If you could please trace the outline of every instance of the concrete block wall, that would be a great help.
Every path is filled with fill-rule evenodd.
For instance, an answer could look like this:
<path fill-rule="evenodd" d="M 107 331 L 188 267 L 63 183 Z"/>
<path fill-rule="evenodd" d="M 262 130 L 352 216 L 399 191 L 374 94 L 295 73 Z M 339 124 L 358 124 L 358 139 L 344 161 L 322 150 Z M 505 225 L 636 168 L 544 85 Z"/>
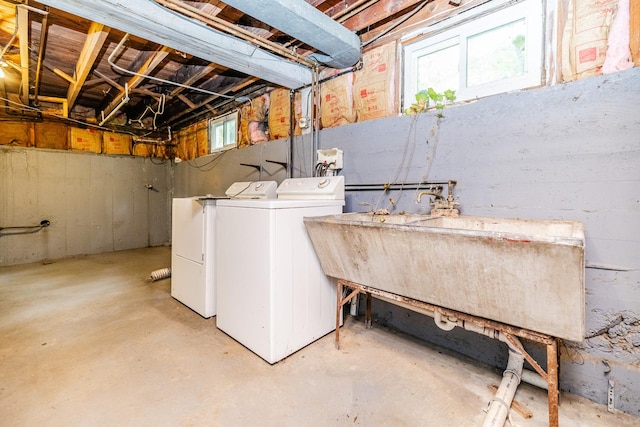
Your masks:
<path fill-rule="evenodd" d="M 172 175 L 169 163 L 160 164 L 148 158 L 123 156 L 110 156 L 54 150 L 0 147 L 0 227 L 34 225 L 45 219 L 51 220 L 51 226 L 35 234 L 0 236 L 0 266 L 56 259 L 77 255 L 90 254 L 166 244 L 170 239 L 170 202 Z M 151 185 L 154 189 L 147 189 L 145 185 Z"/>

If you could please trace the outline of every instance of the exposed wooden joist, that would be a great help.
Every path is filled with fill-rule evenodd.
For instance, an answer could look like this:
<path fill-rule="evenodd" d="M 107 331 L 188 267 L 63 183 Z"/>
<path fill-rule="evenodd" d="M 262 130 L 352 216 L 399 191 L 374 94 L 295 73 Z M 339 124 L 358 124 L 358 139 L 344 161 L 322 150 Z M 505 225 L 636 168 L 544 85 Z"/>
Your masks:
<path fill-rule="evenodd" d="M 121 91 L 121 95 L 120 93 L 119 96 L 124 96 L 125 90 L 124 86 L 123 86 L 114 80 L 94 69 L 93 73 L 99 77 L 99 79 L 95 79 L 89 82 L 85 83 L 85 87 L 89 84 L 93 84 L 102 83 L 106 82 L 113 87 Z M 132 93 L 136 92 L 147 95 L 159 100 L 161 97 L 161 95 L 144 88 L 129 88 L 129 92 Z M 167 95 L 166 98 L 171 99 L 173 95 Z"/>
<path fill-rule="evenodd" d="M 344 22 L 345 27 L 353 31 L 358 31 L 374 24 L 380 21 L 382 17 L 386 17 L 391 16 L 403 10 L 419 3 L 424 0 L 386 0 L 382 1 L 379 1 Z"/>
<path fill-rule="evenodd" d="M 187 114 L 198 108 L 205 106 L 220 97 L 216 95 L 212 95 L 204 100 L 204 101 L 199 103 L 194 107 L 190 108 L 172 116 L 170 120 L 171 123 L 175 123 L 178 119 Z M 226 88 L 221 90 L 222 93 L 228 92 L 229 93 L 234 93 L 252 84 L 259 80 L 259 79 L 255 77 L 251 77 L 242 81 L 236 85 L 230 88 Z"/>
<path fill-rule="evenodd" d="M 92 22 L 75 68 L 74 82 L 72 82 L 68 90 L 67 95 L 68 104 L 69 108 L 73 108 L 79 94 L 101 49 L 109 34 L 110 28 L 96 22 Z"/>
<path fill-rule="evenodd" d="M 381 39 L 380 43 L 386 43 L 390 39 L 397 37 L 397 34 L 407 33 L 417 28 L 424 27 L 440 20 L 446 19 L 451 16 L 465 11 L 491 0 L 462 0 L 459 6 L 454 6 L 447 0 L 434 0 L 421 9 L 400 26 L 395 28 Z M 388 31 L 391 26 L 395 25 L 395 21 L 391 21 L 361 35 L 361 40 L 365 43 Z"/>
<path fill-rule="evenodd" d="M 196 108 L 196 104 L 195 104 L 192 102 L 185 96 L 181 94 L 177 94 L 178 98 L 179 99 L 185 103 L 190 109 Z"/>
<path fill-rule="evenodd" d="M 76 0 L 40 0 L 41 3 L 93 21 L 101 22 L 111 27 L 157 44 L 171 47 L 209 62 L 214 62 L 246 74 L 255 75 L 266 80 L 286 87 L 297 88 L 311 83 L 312 75 L 310 68 L 291 61 L 285 60 L 262 48 L 256 48 L 255 43 L 247 42 L 208 27 L 185 15 L 172 12 L 155 0 L 104 0 L 98 1 Z"/>
<path fill-rule="evenodd" d="M 29 22 L 28 11 L 27 7 L 17 6 L 17 17 L 18 33 L 20 50 L 21 74 L 20 97 L 21 102 L 25 105 L 29 105 L 29 59 L 30 55 L 29 48 Z"/>
<path fill-rule="evenodd" d="M 40 101 L 59 104 L 61 105 L 61 117 L 66 118 L 68 118 L 69 107 L 68 106 L 67 100 L 68 99 L 64 98 L 45 96 L 39 96 L 38 98 Z"/>
<path fill-rule="evenodd" d="M 140 85 L 145 79 L 144 75 L 150 74 L 166 57 L 174 49 L 164 46 L 154 53 L 139 69 L 134 71 L 137 75 L 132 76 L 128 82 L 129 91 Z M 122 90 L 103 111 L 103 115 L 106 117 L 120 104 L 125 95 L 125 91 Z"/>
<path fill-rule="evenodd" d="M 77 81 L 74 77 L 70 76 L 63 71 L 57 68 L 53 69 L 53 71 L 55 74 L 66 80 L 73 85 L 77 83 Z"/>
<path fill-rule="evenodd" d="M 47 31 L 48 13 L 43 16 L 41 24 L 40 33 L 40 40 L 39 47 L 38 58 L 36 66 L 36 73 L 34 87 L 34 98 L 37 102 L 38 99 L 41 77 L 43 56 L 46 48 Z"/>

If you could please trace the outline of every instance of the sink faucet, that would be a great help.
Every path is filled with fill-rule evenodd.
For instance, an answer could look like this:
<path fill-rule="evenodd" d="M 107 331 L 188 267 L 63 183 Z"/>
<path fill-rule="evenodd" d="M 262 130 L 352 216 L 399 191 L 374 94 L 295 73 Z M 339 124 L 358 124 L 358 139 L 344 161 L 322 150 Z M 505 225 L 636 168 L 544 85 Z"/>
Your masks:
<path fill-rule="evenodd" d="M 441 188 L 437 188 L 439 189 L 423 191 L 418 194 L 417 198 L 417 202 L 420 203 L 421 201 L 422 196 L 427 195 L 434 196 L 436 200 L 440 200 L 445 201 L 445 199 L 441 192 Z"/>
<path fill-rule="evenodd" d="M 442 195 L 443 186 L 431 186 L 428 190 L 420 192 L 417 197 L 417 202 L 420 203 L 422 196 L 427 195 L 435 197 L 429 203 L 433 208 L 431 211 L 430 215 L 437 216 L 458 216 L 459 210 L 455 208 L 460 204 L 454 199 L 453 190 L 457 182 L 452 180 L 447 183 L 448 190 L 448 194 L 446 197 Z"/>

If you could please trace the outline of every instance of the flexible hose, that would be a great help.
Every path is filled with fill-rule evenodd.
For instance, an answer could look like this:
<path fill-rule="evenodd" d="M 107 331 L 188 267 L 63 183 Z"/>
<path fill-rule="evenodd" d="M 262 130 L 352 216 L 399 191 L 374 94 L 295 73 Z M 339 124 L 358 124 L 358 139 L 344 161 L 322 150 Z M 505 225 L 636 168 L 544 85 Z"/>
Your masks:
<path fill-rule="evenodd" d="M 152 282 L 160 280 L 171 277 L 171 269 L 169 268 L 163 268 L 154 271 L 150 273 L 150 275 L 147 280 L 150 282 Z"/>

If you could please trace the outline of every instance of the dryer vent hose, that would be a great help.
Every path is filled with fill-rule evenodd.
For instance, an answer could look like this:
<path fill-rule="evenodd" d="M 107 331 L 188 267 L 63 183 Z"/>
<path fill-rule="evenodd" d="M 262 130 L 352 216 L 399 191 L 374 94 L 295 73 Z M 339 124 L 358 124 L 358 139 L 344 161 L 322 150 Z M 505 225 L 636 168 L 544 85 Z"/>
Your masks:
<path fill-rule="evenodd" d="M 171 277 L 171 269 L 169 268 L 164 268 L 153 271 L 148 278 L 147 281 L 152 282 L 160 280 Z"/>

